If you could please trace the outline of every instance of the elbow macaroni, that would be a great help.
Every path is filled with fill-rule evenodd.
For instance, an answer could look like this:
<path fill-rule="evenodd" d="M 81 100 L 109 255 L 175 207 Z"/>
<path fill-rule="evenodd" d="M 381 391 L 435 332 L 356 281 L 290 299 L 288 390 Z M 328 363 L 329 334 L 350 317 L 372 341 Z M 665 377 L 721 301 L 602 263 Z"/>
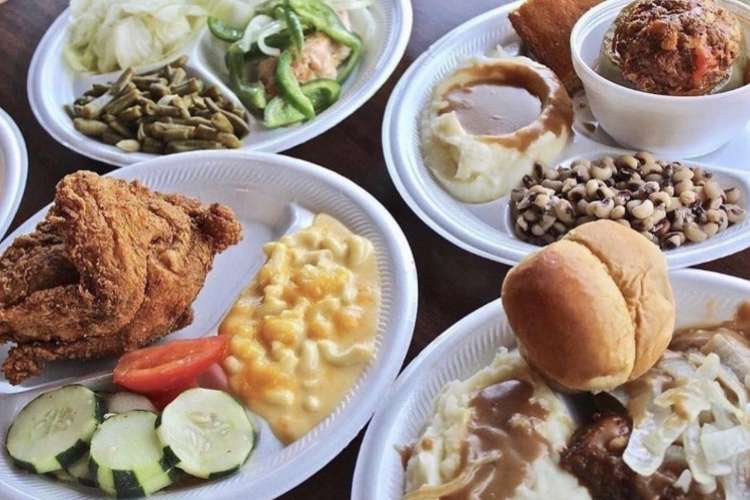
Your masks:
<path fill-rule="evenodd" d="M 352 233 L 336 220 L 326 215 L 318 215 L 311 227 L 264 246 L 267 261 L 248 288 L 244 291 L 220 326 L 220 333 L 231 336 L 230 355 L 224 362 L 231 389 L 245 400 L 251 409 L 265 418 L 281 441 L 291 442 L 303 435 L 328 415 L 346 394 L 374 354 L 380 293 L 374 247 L 370 241 Z"/>

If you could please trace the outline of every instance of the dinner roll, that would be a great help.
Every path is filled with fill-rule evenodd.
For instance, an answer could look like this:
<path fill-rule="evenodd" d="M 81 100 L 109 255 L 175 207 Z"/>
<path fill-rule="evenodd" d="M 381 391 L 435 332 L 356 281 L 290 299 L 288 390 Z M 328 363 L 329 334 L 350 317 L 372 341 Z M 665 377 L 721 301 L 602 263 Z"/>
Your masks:
<path fill-rule="evenodd" d="M 502 302 L 511 326 L 517 337 L 520 349 L 527 361 L 550 380 L 569 390 L 604 391 L 639 377 L 656 363 L 670 342 L 675 322 L 675 307 L 665 257 L 656 246 L 634 230 L 609 220 L 601 220 L 579 226 L 560 240 L 547 246 L 526 258 L 508 273 L 502 287 Z"/>

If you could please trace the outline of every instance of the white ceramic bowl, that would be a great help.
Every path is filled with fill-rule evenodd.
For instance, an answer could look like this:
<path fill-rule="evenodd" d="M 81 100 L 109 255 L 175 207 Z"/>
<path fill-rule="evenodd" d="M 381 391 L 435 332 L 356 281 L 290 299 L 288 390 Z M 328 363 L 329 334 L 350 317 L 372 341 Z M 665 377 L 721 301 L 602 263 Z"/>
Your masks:
<path fill-rule="evenodd" d="M 597 73 L 595 68 L 604 35 L 620 11 L 634 0 L 609 0 L 590 10 L 578 21 L 571 34 L 572 59 L 575 70 L 583 83 L 592 112 L 604 129 L 623 146 L 635 149 L 646 150 L 662 155 L 672 155 L 684 158 L 692 158 L 713 152 L 739 134 L 750 121 L 750 85 L 727 92 L 704 96 L 664 96 L 637 91 L 612 82 Z M 750 6 L 739 0 L 720 0 L 720 4 L 734 13 L 744 26 L 746 44 L 750 34 Z"/>

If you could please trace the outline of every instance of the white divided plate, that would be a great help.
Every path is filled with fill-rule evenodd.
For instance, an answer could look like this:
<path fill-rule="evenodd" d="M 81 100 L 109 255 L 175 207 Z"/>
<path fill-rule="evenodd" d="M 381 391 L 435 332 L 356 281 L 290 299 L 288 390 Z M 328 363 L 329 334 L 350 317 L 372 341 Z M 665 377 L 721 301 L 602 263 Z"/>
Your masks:
<path fill-rule="evenodd" d="M 271 130 L 264 128 L 260 122 L 251 117 L 251 133 L 242 140 L 244 150 L 271 152 L 284 151 L 324 133 L 354 112 L 374 94 L 392 73 L 405 50 L 412 29 L 412 10 L 410 0 L 377 0 L 369 8 L 375 21 L 370 39 L 366 43 L 362 61 L 344 84 L 340 98 L 335 104 L 311 121 L 301 125 Z M 100 75 L 80 74 L 70 69 L 62 56 L 70 20 L 70 12 L 67 8 L 49 28 L 37 47 L 28 72 L 27 91 L 31 107 L 39 122 L 53 138 L 65 146 L 85 156 L 114 165 L 121 166 L 152 158 L 156 155 L 141 153 L 126 153 L 114 147 L 85 136 L 77 131 L 63 108 L 65 104 L 70 104 L 96 82 L 102 83 L 115 80 L 119 72 Z M 203 28 L 194 41 L 188 44 L 181 52 L 190 56 L 187 69 L 189 74 L 202 78 L 206 84 L 214 84 L 226 96 L 241 105 L 227 85 L 228 75 L 224 65 L 224 50 L 228 45 L 214 38 L 207 28 Z M 142 71 L 153 69 L 154 64 L 137 70 Z M 354 25 L 355 32 L 362 33 L 366 32 Z M 177 58 L 179 53 L 168 59 Z"/>
<path fill-rule="evenodd" d="M 0 107 L 0 238 L 5 234 L 15 215 L 21 201 L 27 180 L 28 158 L 25 142 L 21 133 L 14 121 L 4 110 Z"/>
<path fill-rule="evenodd" d="M 353 481 L 352 500 L 395 500 L 403 497 L 404 477 L 401 458 L 395 447 L 407 444 L 418 438 L 432 414 L 434 400 L 443 386 L 449 381 L 467 378 L 486 366 L 493 360 L 498 347 L 514 347 L 515 341 L 500 300 L 496 300 L 470 314 L 449 328 L 422 351 L 401 374 L 369 426 L 359 454 Z M 750 297 L 750 281 L 706 271 L 694 270 L 680 270 L 671 272 L 670 277 L 677 305 L 677 328 L 731 319 L 738 305 Z"/>
<path fill-rule="evenodd" d="M 508 54 L 519 54 L 521 43 L 507 16 L 522 3 L 514 2 L 483 14 L 461 25 L 443 37 L 418 58 L 401 78 L 388 103 L 383 122 L 383 149 L 389 172 L 398 191 L 415 213 L 436 232 L 459 247 L 486 258 L 511 265 L 538 248 L 522 241 L 515 236 L 510 218 L 509 196 L 483 205 L 463 203 L 450 196 L 433 177 L 421 158 L 419 130 L 420 116 L 430 100 L 434 86 L 451 72 L 472 57 L 489 54 L 500 45 Z M 744 249 L 750 244 L 750 238 L 738 236 L 750 224 L 746 222 L 704 243 L 688 245 L 682 248 L 665 252 L 670 268 L 686 267 L 719 258 Z M 698 165 L 718 171 L 713 165 L 723 165 L 720 178 L 741 186 L 747 194 L 750 166 L 745 159 L 750 157 L 750 126 L 738 137 L 715 153 L 685 164 Z M 584 156 L 596 157 L 595 152 L 617 146 L 599 127 L 593 128 L 596 124 L 588 108 L 584 93 L 580 93 L 574 98 L 575 118 L 573 139 L 558 161 Z"/>
<path fill-rule="evenodd" d="M 237 498 L 250 495 L 254 498 L 272 498 L 282 494 L 312 475 L 338 454 L 356 435 L 370 417 L 399 372 L 412 337 L 417 307 L 417 285 L 415 265 L 406 238 L 389 213 L 370 195 L 350 181 L 321 167 L 297 159 L 261 153 L 200 152 L 166 156 L 113 172 L 113 176 L 130 180 L 138 179 L 151 188 L 165 192 L 178 192 L 208 202 L 219 202 L 232 206 L 243 226 L 243 241 L 218 256 L 195 303 L 193 324 L 169 336 L 168 340 L 199 337 L 215 332 L 218 323 L 263 262 L 262 245 L 298 226 L 313 213 L 327 213 L 341 220 L 350 230 L 371 240 L 376 250 L 382 290 L 382 302 L 376 342 L 377 353 L 351 391 L 331 415 L 305 436 L 285 448 L 263 423 L 258 448 L 237 474 L 221 480 L 193 484 L 158 494 L 164 498 L 197 499 Z M 3 435 L 20 408 L 43 389 L 77 381 L 97 386 L 108 383 L 114 360 L 91 363 L 71 362 L 58 364 L 46 370 L 44 375 L 15 388 L 0 378 L 0 428 Z M 68 499 L 97 498 L 94 490 L 80 489 L 21 471 L 11 466 L 6 453 L 0 453 L 0 498 L 45 498 Z M 0 253 L 18 236 L 30 232 L 47 209 L 34 216 L 0 244 Z M 0 360 L 5 358 L 6 349 L 0 352 Z"/>

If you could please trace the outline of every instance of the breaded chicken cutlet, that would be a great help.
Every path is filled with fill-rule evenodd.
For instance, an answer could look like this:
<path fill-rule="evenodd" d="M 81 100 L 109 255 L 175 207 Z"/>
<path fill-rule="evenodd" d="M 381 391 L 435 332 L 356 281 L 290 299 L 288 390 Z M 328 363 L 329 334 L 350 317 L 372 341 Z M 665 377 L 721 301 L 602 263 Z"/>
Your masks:
<path fill-rule="evenodd" d="M 570 37 L 572 29 L 580 17 L 591 8 L 601 2 L 601 0 L 528 0 L 510 14 L 510 20 L 514 28 L 533 57 L 554 71 L 563 83 L 571 96 L 583 87 L 573 68 L 571 57 Z"/>
<path fill-rule="evenodd" d="M 53 206 L 34 232 L 17 238 L 0 258 L 0 342 L 15 343 L 3 365 L 4 375 L 13 385 L 39 373 L 46 362 L 61 359 L 88 359 L 116 355 L 140 347 L 189 324 L 192 320 L 191 305 L 201 289 L 216 254 L 241 240 L 241 225 L 230 208 L 219 204 L 207 205 L 180 195 L 153 192 L 139 183 L 98 176 L 94 172 L 81 171 L 65 177 L 58 185 Z"/>

